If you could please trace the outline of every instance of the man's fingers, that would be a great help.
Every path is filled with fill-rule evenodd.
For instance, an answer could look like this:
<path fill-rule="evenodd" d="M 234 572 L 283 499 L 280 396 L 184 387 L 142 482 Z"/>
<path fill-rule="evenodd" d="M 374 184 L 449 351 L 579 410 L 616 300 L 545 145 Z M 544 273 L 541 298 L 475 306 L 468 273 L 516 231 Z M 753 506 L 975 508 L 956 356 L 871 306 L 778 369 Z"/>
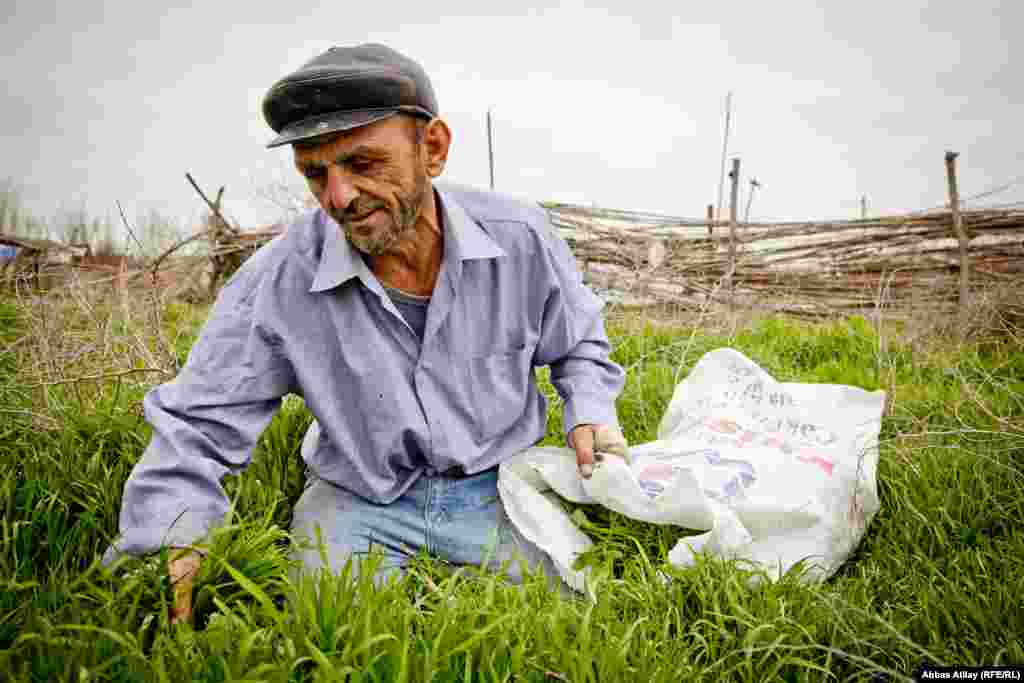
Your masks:
<path fill-rule="evenodd" d="M 582 478 L 590 478 L 593 472 L 595 461 L 599 461 L 604 453 L 615 455 L 628 460 L 628 446 L 620 428 L 613 424 L 580 424 L 569 433 L 569 444 L 576 452 L 577 464 Z"/>
<path fill-rule="evenodd" d="M 579 425 L 571 432 L 571 442 L 576 454 L 577 464 L 580 470 L 581 475 L 585 478 L 589 478 L 593 472 L 594 456 L 594 433 L 591 425 Z"/>
<path fill-rule="evenodd" d="M 591 425 L 582 425 L 573 430 L 572 443 L 573 447 L 576 453 L 578 465 L 587 464 L 593 464 L 594 460 L 594 433 Z"/>
<path fill-rule="evenodd" d="M 619 427 L 615 425 L 601 424 L 594 427 L 594 449 L 601 452 L 610 453 L 624 458 L 628 457 L 627 443 Z"/>
<path fill-rule="evenodd" d="M 173 585 L 173 601 L 170 613 L 170 621 L 172 624 L 180 622 L 187 622 L 191 620 L 192 612 L 192 583 L 191 579 L 182 579 Z"/>
<path fill-rule="evenodd" d="M 192 614 L 192 599 L 193 579 L 198 572 L 201 556 L 194 552 L 188 554 L 168 562 L 168 574 L 172 584 L 173 598 L 170 613 L 170 620 L 171 624 L 183 621 L 190 621 Z"/>

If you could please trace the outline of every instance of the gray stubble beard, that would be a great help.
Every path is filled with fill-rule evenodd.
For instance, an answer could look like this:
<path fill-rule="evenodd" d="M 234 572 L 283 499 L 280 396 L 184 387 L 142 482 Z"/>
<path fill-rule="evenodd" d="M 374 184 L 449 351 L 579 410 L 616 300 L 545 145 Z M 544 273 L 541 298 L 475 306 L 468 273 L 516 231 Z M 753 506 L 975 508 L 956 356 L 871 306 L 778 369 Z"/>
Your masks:
<path fill-rule="evenodd" d="M 417 168 L 415 185 L 411 195 L 404 197 L 399 194 L 397 215 L 391 214 L 391 224 L 380 231 L 365 237 L 358 235 L 348 222 L 339 221 L 349 241 L 360 251 L 370 256 L 379 256 L 399 242 L 415 236 L 415 225 L 430 187 L 425 168 Z"/>

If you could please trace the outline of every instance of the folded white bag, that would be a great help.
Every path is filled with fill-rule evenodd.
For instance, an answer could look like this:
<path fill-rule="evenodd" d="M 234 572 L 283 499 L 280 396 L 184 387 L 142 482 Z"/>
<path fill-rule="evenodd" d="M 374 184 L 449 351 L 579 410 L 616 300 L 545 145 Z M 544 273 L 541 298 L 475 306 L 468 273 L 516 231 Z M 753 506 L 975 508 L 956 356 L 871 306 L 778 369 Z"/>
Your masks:
<path fill-rule="evenodd" d="M 522 534 L 551 557 L 563 580 L 573 589 L 585 593 L 587 571 L 572 570 L 573 559 L 593 544 L 562 509 L 556 496 L 578 503 L 599 504 L 641 521 L 707 531 L 681 540 L 669 553 L 667 562 L 681 567 L 693 563 L 695 553 L 704 552 L 725 558 L 749 561 L 775 580 L 803 559 L 806 563 L 805 581 L 821 581 L 832 575 L 853 551 L 879 507 L 877 488 L 878 439 L 886 394 L 843 385 L 780 383 L 737 350 L 722 348 L 707 353 L 677 387 L 657 431 L 658 440 L 629 448 L 629 461 L 607 455 L 587 481 L 580 477 L 572 449 L 536 446 L 517 455 L 500 466 L 499 492 L 507 513 Z"/>

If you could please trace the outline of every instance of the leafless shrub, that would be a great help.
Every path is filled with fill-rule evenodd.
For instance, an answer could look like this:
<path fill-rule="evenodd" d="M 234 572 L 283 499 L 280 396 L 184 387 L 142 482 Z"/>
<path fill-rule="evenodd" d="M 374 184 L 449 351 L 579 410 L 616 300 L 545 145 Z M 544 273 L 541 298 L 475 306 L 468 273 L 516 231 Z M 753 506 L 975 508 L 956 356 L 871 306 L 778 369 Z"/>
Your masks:
<path fill-rule="evenodd" d="M 967 306 L 961 308 L 951 305 L 939 311 L 933 307 L 925 307 L 908 313 L 903 319 L 901 339 L 915 348 L 926 352 L 936 348 L 949 348 L 950 343 L 969 343 L 983 347 L 997 345 L 1018 345 L 1024 351 L 1024 305 L 1020 293 L 1024 280 L 1024 275 L 985 288 L 975 290 Z"/>
<path fill-rule="evenodd" d="M 17 386 L 22 394 L 29 397 L 36 412 L 52 415 L 58 406 L 53 400 L 56 394 L 75 397 L 80 406 L 88 406 L 119 393 L 125 387 L 144 390 L 174 377 L 181 368 L 177 348 L 183 348 L 182 338 L 194 332 L 197 313 L 170 301 L 167 287 L 148 287 L 114 288 L 109 281 L 84 279 L 77 271 L 72 271 L 65 285 L 42 292 L 26 287 L 16 288 L 11 299 L 16 307 L 21 330 L 20 338 L 0 352 L 14 354 L 17 370 Z"/>

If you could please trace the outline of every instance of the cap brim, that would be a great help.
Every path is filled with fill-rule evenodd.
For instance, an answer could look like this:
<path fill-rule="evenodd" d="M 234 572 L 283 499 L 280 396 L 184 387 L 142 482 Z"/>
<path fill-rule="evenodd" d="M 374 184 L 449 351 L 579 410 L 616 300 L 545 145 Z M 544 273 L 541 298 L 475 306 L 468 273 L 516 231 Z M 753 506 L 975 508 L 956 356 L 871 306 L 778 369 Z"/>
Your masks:
<path fill-rule="evenodd" d="M 272 148 L 287 144 L 309 140 L 320 136 L 332 134 L 349 130 L 391 117 L 400 112 L 398 106 L 390 108 L 353 111 L 349 112 L 336 112 L 329 115 L 316 117 L 298 122 L 285 127 L 278 136 L 265 147 Z"/>

